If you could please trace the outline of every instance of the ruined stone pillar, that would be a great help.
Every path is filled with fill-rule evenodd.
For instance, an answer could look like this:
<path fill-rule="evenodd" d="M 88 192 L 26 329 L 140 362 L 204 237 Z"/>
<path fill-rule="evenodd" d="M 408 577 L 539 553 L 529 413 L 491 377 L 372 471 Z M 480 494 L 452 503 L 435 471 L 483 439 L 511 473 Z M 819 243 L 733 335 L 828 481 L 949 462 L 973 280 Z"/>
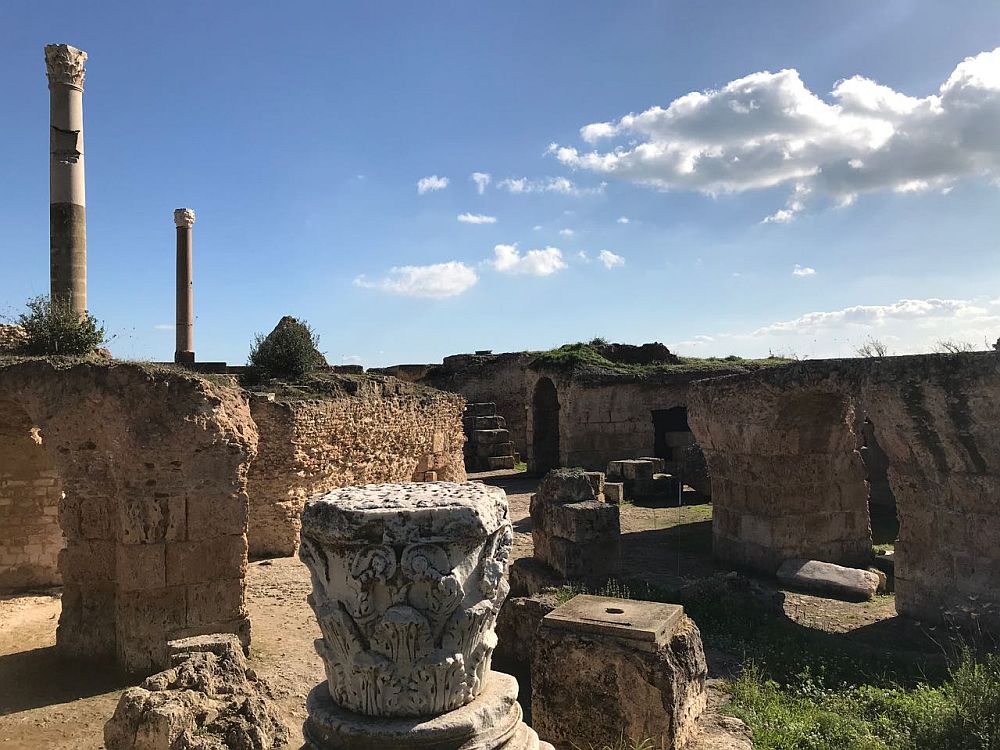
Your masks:
<path fill-rule="evenodd" d="M 505 575 L 514 535 L 503 490 L 476 483 L 435 482 L 376 485 L 340 489 L 309 500 L 303 512 L 300 557 L 310 569 L 313 589 L 309 599 L 323 635 L 315 644 L 326 668 L 327 680 L 310 693 L 304 732 L 307 747 L 316 750 L 400 750 L 419 747 L 425 750 L 534 750 L 547 747 L 522 720 L 516 679 L 490 670 L 498 611 L 508 591 Z"/>
<path fill-rule="evenodd" d="M 192 228 L 196 217 L 193 209 L 179 208 L 174 211 L 174 219 L 176 226 L 176 345 L 174 359 L 175 363 L 193 363 L 195 359 L 193 344 L 193 263 Z"/>
<path fill-rule="evenodd" d="M 65 44 L 55 44 L 44 47 L 50 94 L 50 298 L 53 303 L 68 305 L 74 312 L 83 315 L 87 308 L 86 255 L 86 212 L 82 99 L 87 53 Z"/>

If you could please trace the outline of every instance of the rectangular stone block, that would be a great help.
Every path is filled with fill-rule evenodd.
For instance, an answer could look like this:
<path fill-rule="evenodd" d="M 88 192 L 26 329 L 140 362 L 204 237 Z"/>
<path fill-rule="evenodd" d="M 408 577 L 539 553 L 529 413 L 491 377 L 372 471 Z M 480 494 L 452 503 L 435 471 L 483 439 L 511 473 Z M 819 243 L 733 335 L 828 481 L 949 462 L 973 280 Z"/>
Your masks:
<path fill-rule="evenodd" d="M 245 574 L 247 562 L 247 548 L 246 537 L 233 535 L 193 542 L 168 543 L 166 547 L 166 578 L 168 586 L 197 583 L 236 578 L 242 578 Z"/>
<path fill-rule="evenodd" d="M 508 429 L 486 429 L 484 430 L 474 430 L 471 436 L 471 440 L 478 445 L 491 445 L 499 443 L 510 443 L 510 437 Z"/>
<path fill-rule="evenodd" d="M 605 474 L 602 472 L 590 471 L 585 473 L 593 488 L 595 495 L 599 498 L 603 495 L 605 484 Z"/>
<path fill-rule="evenodd" d="M 624 488 L 624 484 L 617 482 L 605 482 L 604 487 L 604 494 L 606 502 L 617 505 L 621 504 L 625 500 Z"/>
<path fill-rule="evenodd" d="M 476 455 L 482 458 L 487 458 L 493 456 L 511 456 L 514 451 L 512 442 L 504 442 L 506 443 L 482 444 L 476 446 Z"/>
<path fill-rule="evenodd" d="M 187 524 L 186 537 L 188 541 L 197 541 L 211 539 L 218 537 L 240 535 L 246 533 L 248 526 L 248 500 L 246 495 L 241 493 L 227 496 L 215 497 L 188 497 L 186 505 Z"/>
<path fill-rule="evenodd" d="M 487 463 L 488 470 L 492 471 L 505 470 L 511 470 L 515 468 L 515 457 L 508 455 L 506 456 L 492 456 L 485 459 Z"/>
<path fill-rule="evenodd" d="M 650 462 L 653 466 L 654 475 L 660 473 L 666 473 L 666 463 L 665 459 L 654 457 L 641 457 L 637 460 Z"/>
<path fill-rule="evenodd" d="M 578 503 L 545 505 L 542 511 L 544 522 L 543 526 L 544 532 L 550 536 L 563 538 L 576 543 L 602 542 L 608 540 L 616 539 L 620 534 L 619 508 L 615 505 L 596 501 L 586 501 Z"/>
<path fill-rule="evenodd" d="M 465 409 L 465 416 L 483 417 L 496 415 L 496 404 L 492 402 L 482 402 L 478 403 L 467 403 Z"/>
<path fill-rule="evenodd" d="M 244 582 L 238 578 L 201 584 L 192 584 L 187 587 L 187 626 L 198 626 L 210 623 L 238 618 L 247 615 L 244 603 Z"/>
<path fill-rule="evenodd" d="M 166 567 L 165 544 L 132 545 L 118 545 L 116 555 L 116 579 L 120 591 L 134 591 L 146 589 L 162 589 L 166 584 Z"/>
<path fill-rule="evenodd" d="M 59 569 L 65 584 L 76 583 L 83 584 L 114 580 L 116 568 L 115 558 L 116 546 L 113 541 L 76 539 L 67 541 L 67 545 L 59 554 Z"/>

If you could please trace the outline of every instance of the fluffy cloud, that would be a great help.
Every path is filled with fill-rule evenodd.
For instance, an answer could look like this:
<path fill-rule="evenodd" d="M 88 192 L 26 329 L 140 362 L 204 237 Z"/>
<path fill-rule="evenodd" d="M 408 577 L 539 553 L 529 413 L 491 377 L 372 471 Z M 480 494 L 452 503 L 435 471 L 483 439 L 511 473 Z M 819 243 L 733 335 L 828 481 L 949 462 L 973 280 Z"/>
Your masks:
<path fill-rule="evenodd" d="M 770 351 L 780 354 L 791 353 L 811 357 L 856 356 L 856 349 L 871 337 L 886 343 L 894 354 L 918 353 L 938 350 L 940 340 L 955 341 L 981 349 L 991 346 L 1000 334 L 1000 299 L 905 299 L 882 305 L 857 305 L 831 311 L 811 312 L 792 319 L 776 322 L 742 333 L 718 333 L 712 336 L 698 336 L 669 345 L 679 351 L 697 348 L 700 354 L 722 356 L 733 353 L 763 357 Z"/>
<path fill-rule="evenodd" d="M 492 178 L 491 174 L 482 172 L 475 172 L 470 175 L 470 179 L 475 183 L 477 191 L 481 196 L 484 193 L 486 188 L 490 183 Z"/>
<path fill-rule="evenodd" d="M 575 235 L 575 231 L 570 228 L 564 228 L 559 230 L 558 234 L 565 237 L 571 237 Z"/>
<path fill-rule="evenodd" d="M 422 195 L 427 193 L 444 189 L 448 186 L 450 181 L 448 177 L 441 177 L 437 175 L 432 175 L 420 179 L 417 183 L 417 192 Z"/>
<path fill-rule="evenodd" d="M 364 276 L 357 277 L 354 281 L 355 286 L 379 290 L 397 295 L 427 298 L 444 298 L 458 295 L 466 291 L 478 282 L 478 276 L 472 268 L 461 262 L 453 261 L 423 266 L 403 266 L 390 268 L 388 276 L 376 281 L 370 281 Z"/>
<path fill-rule="evenodd" d="M 980 176 L 1000 180 L 1000 52 L 1000 48 L 963 60 L 933 95 L 912 97 L 858 75 L 837 83 L 827 100 L 807 89 L 796 69 L 754 73 L 715 90 L 688 93 L 665 106 L 580 128 L 581 138 L 589 144 L 619 140 L 607 150 L 585 150 L 553 144 L 549 150 L 565 165 L 665 190 L 689 190 L 712 194 L 744 191 L 786 185 L 792 190 L 785 207 L 765 219 L 770 222 L 787 222 L 817 198 L 848 206 L 861 193 L 888 190 L 903 192 L 946 190 L 960 180 Z"/>
<path fill-rule="evenodd" d="M 609 270 L 616 267 L 623 266 L 625 263 L 625 258 L 610 251 L 605 249 L 600 251 L 598 255 L 598 260 Z"/>
<path fill-rule="evenodd" d="M 793 275 L 800 277 L 812 276 L 816 274 L 816 270 L 810 267 L 804 267 L 796 263 L 792 271 Z"/>
<path fill-rule="evenodd" d="M 487 215 L 468 213 L 462 213 L 457 216 L 457 220 L 462 223 L 475 224 L 493 224 L 497 222 L 496 217 Z"/>
<path fill-rule="evenodd" d="M 629 218 L 625 216 L 621 216 L 616 220 L 618 224 L 627 224 L 630 222 Z"/>
<path fill-rule="evenodd" d="M 534 249 L 522 254 L 518 249 L 516 244 L 497 244 L 494 249 L 494 258 L 489 264 L 497 271 L 514 274 L 525 274 L 539 276 L 547 276 L 567 268 L 560 249 L 553 247 L 547 247 L 543 249 Z"/>
<path fill-rule="evenodd" d="M 581 188 L 572 181 L 564 177 L 551 177 L 540 179 L 523 178 L 507 178 L 498 182 L 497 187 L 513 194 L 548 193 L 555 193 L 573 196 L 589 195 L 603 192 L 605 186 L 604 182 L 596 188 Z"/>

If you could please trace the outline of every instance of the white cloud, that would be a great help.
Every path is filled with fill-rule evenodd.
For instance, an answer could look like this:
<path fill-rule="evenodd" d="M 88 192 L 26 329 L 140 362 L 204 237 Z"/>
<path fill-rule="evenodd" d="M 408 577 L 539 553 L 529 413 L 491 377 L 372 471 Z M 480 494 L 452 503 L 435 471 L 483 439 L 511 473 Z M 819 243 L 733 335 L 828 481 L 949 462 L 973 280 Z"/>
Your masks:
<path fill-rule="evenodd" d="M 494 269 L 501 272 L 515 274 L 525 274 L 539 276 L 547 276 L 567 268 L 560 249 L 553 247 L 530 250 L 523 254 L 518 249 L 516 244 L 497 244 L 494 249 L 494 258 L 490 263 Z"/>
<path fill-rule="evenodd" d="M 523 178 L 505 178 L 497 183 L 497 187 L 513 194 L 552 193 L 575 196 L 589 195 L 604 192 L 605 183 L 601 183 L 598 187 L 590 188 L 581 188 L 572 181 L 564 177 L 551 177 L 539 179 Z"/>
<path fill-rule="evenodd" d="M 601 250 L 598 256 L 598 260 L 604 265 L 606 269 L 610 269 L 625 265 L 625 258 L 610 251 L 605 249 L 606 250 Z"/>
<path fill-rule="evenodd" d="M 388 276 L 376 281 L 370 281 L 363 275 L 355 278 L 354 284 L 360 287 L 380 290 L 386 292 L 406 296 L 429 298 L 442 298 L 456 296 L 466 291 L 477 283 L 479 277 L 472 268 L 461 262 L 452 261 L 424 266 L 403 266 L 390 268 Z"/>
<path fill-rule="evenodd" d="M 475 224 L 495 224 L 497 221 L 496 217 L 487 215 L 468 213 L 462 213 L 457 216 L 457 220 L 462 223 Z"/>
<path fill-rule="evenodd" d="M 630 223 L 630 219 L 629 218 L 625 216 L 621 216 L 616 220 L 618 224 L 626 224 Z"/>
<path fill-rule="evenodd" d="M 948 340 L 970 344 L 979 349 L 989 348 L 1000 334 L 1000 298 L 952 299 L 928 298 L 924 299 L 904 299 L 885 305 L 856 305 L 835 310 L 807 313 L 798 317 L 765 325 L 750 331 L 717 333 L 712 337 L 693 337 L 701 341 L 699 354 L 723 356 L 734 353 L 746 356 L 766 356 L 769 351 L 813 357 L 856 356 L 856 349 L 870 337 L 888 343 L 895 354 L 923 353 L 937 350 L 939 341 Z M 667 345 L 679 350 L 696 346 L 691 339 Z"/>
<path fill-rule="evenodd" d="M 585 263 L 590 263 L 591 259 L 587 252 L 582 250 L 577 252 L 577 257 Z"/>
<path fill-rule="evenodd" d="M 534 225 L 533 228 L 534 231 L 539 231 L 543 229 L 542 225 Z"/>
<path fill-rule="evenodd" d="M 589 144 L 618 140 L 607 150 L 585 150 L 553 144 L 549 149 L 562 164 L 664 190 L 687 190 L 713 194 L 786 186 L 792 190 L 787 205 L 764 220 L 778 223 L 790 221 L 812 201 L 820 199 L 841 206 L 850 205 L 859 194 L 877 191 L 915 192 L 930 190 L 945 191 L 962 179 L 981 177 L 1000 179 L 1000 54 L 1000 48 L 963 60 L 933 95 L 912 97 L 860 76 L 838 81 L 827 100 L 808 90 L 795 69 L 755 73 L 729 83 L 720 89 L 686 94 L 661 107 L 580 128 L 581 138 Z"/>
<path fill-rule="evenodd" d="M 792 274 L 799 277 L 803 277 L 816 275 L 816 270 L 810 267 L 804 267 L 796 263 L 792 271 Z"/>
<path fill-rule="evenodd" d="M 175 324 L 156 324 L 154 327 L 155 330 L 162 331 L 171 331 L 175 330 L 176 326 Z"/>
<path fill-rule="evenodd" d="M 470 179 L 475 183 L 478 194 L 482 195 L 485 191 L 486 187 L 490 184 L 492 177 L 490 173 L 478 172 L 474 172 L 470 175 Z"/>
<path fill-rule="evenodd" d="M 417 183 L 417 192 L 422 195 L 427 193 L 444 189 L 448 186 L 450 181 L 448 177 L 441 177 L 437 175 L 432 175 L 420 179 Z"/>
<path fill-rule="evenodd" d="M 564 228 L 559 230 L 558 234 L 565 237 L 571 237 L 575 235 L 575 231 L 570 228 Z"/>

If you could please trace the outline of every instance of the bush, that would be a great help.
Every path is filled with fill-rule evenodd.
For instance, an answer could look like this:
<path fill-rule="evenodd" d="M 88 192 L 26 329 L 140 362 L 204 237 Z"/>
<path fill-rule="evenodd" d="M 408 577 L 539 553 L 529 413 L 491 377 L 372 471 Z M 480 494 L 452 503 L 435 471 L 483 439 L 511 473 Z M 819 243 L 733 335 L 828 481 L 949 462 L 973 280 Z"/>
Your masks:
<path fill-rule="evenodd" d="M 248 363 L 251 380 L 282 379 L 298 380 L 327 363 L 318 349 L 319 337 L 307 323 L 286 315 L 269 335 L 256 334 L 249 356 Z"/>
<path fill-rule="evenodd" d="M 40 296 L 27 301 L 28 311 L 19 315 L 16 323 L 24 330 L 23 354 L 39 356 L 54 355 L 67 356 L 81 356 L 93 353 L 107 341 L 104 328 L 89 312 L 79 316 L 68 305 L 51 301 L 48 297 Z"/>

